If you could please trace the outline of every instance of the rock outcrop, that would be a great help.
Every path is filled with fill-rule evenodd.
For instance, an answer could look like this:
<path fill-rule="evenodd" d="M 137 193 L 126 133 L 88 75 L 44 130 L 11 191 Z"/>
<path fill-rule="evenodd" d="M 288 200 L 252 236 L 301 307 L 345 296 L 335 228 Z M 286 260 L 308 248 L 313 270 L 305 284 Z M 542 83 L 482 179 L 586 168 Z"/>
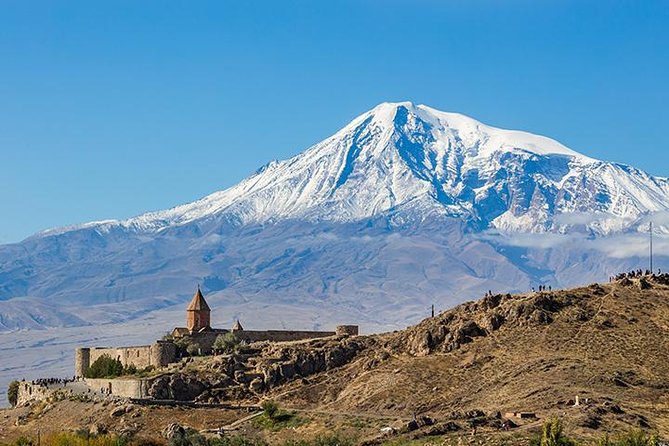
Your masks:
<path fill-rule="evenodd" d="M 339 337 L 302 342 L 284 343 L 257 343 L 243 349 L 237 353 L 213 357 L 208 362 L 208 370 L 195 373 L 182 372 L 164 375 L 154 380 L 149 391 L 151 397 L 159 400 L 196 401 L 208 403 L 214 403 L 251 398 L 287 382 L 348 364 L 360 352 L 366 348 L 369 338 Z"/>
<path fill-rule="evenodd" d="M 154 380 L 149 390 L 149 395 L 153 398 L 159 400 L 191 401 L 203 392 L 207 388 L 207 384 L 201 381 L 195 377 L 182 374 L 174 374 L 170 375 L 165 375 Z"/>

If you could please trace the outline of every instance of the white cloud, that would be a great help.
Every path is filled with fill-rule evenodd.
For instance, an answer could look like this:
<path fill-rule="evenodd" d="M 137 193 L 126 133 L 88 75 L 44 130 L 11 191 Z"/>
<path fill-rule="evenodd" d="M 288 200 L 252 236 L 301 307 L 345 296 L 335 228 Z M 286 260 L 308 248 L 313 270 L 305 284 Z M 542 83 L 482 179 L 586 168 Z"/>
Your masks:
<path fill-rule="evenodd" d="M 609 257 L 621 259 L 647 256 L 649 252 L 649 239 L 647 235 L 641 232 L 637 232 L 592 238 L 581 234 L 531 233 L 504 233 L 496 231 L 488 231 L 481 234 L 478 238 L 504 246 L 509 246 L 533 249 L 550 249 L 575 247 L 573 249 L 598 251 Z M 669 254 L 669 234 L 656 234 L 653 239 L 654 245 L 654 253 L 659 256 Z"/>

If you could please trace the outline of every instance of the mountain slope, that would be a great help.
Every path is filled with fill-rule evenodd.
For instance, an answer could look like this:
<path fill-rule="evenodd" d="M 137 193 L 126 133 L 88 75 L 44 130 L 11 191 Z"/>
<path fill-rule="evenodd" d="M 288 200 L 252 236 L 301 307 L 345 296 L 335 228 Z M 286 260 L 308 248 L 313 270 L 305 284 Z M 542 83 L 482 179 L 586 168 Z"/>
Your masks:
<path fill-rule="evenodd" d="M 565 227 L 554 221 L 556 214 L 580 212 L 608 214 L 590 228 L 599 234 L 625 228 L 633 220 L 648 212 L 667 210 L 669 206 L 669 182 L 627 166 L 594 160 L 572 150 L 551 139 L 523 132 L 498 129 L 459 114 L 441 112 L 426 106 L 407 103 L 385 103 L 358 117 L 337 133 L 289 160 L 270 163 L 236 186 L 213 194 L 195 202 L 164 211 L 150 213 L 124 221 L 107 221 L 47 231 L 41 237 L 78 229 L 95 228 L 103 232 L 121 228 L 138 232 L 152 232 L 226 214 L 231 222 L 243 224 L 299 218 L 311 220 L 354 221 L 373 217 L 398 208 L 406 208 L 425 217 L 435 213 L 466 218 L 479 223 L 479 227 L 492 227 L 510 230 L 539 231 Z"/>
<path fill-rule="evenodd" d="M 376 328 L 398 326 L 418 319 L 429 305 L 450 306 L 488 289 L 522 291 L 539 283 L 567 286 L 606 277 L 621 269 L 638 265 L 643 239 L 612 239 L 641 231 L 649 215 L 669 209 L 669 182 L 626 166 L 590 159 L 546 137 L 490 127 L 468 117 L 409 103 L 384 103 L 361 115 L 337 133 L 289 160 L 271 162 L 238 185 L 185 205 L 120 221 L 113 220 L 45 231 L 17 244 L 0 247 L 0 329 L 123 321 L 184 302 L 196 282 L 231 306 L 250 301 L 260 306 L 279 303 L 301 307 L 315 305 L 318 309 L 309 327 L 332 323 L 327 315 L 337 308 Z M 62 313 L 46 318 L 40 305 L 17 308 L 17 297 L 60 304 Z M 621 249 L 610 254 L 610 243 Z"/>
<path fill-rule="evenodd" d="M 668 410 L 666 397 L 669 345 L 668 275 L 661 277 L 628 280 L 568 290 L 508 296 L 495 295 L 461 305 L 400 332 L 374 337 L 375 343 L 348 366 L 310 380 L 308 384 L 294 383 L 290 392 L 280 388 L 280 404 L 355 412 L 410 416 L 413 412 L 430 414 L 440 419 L 478 409 L 490 414 L 520 411 L 536 412 L 541 419 L 560 416 L 572 431 L 589 435 L 601 435 L 602 430 L 627 430 L 634 427 L 649 427 L 664 436 L 669 435 Z M 465 428 L 466 420 L 454 420 Z M 573 406 L 577 395 L 582 405 Z"/>

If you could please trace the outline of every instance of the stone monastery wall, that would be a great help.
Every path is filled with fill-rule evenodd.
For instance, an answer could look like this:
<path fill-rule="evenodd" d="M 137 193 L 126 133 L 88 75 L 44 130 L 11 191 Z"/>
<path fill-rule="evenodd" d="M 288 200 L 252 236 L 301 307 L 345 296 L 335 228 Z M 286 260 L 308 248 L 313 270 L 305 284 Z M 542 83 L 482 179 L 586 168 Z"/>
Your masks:
<path fill-rule="evenodd" d="M 51 389 L 38 385 L 34 385 L 30 382 L 23 381 L 19 383 L 17 399 L 17 408 L 29 402 L 36 401 L 40 401 L 45 399 L 53 393 L 53 389 Z"/>
<path fill-rule="evenodd" d="M 106 354 L 110 356 L 114 359 L 119 359 L 124 366 L 133 365 L 139 369 L 147 367 L 151 365 L 151 345 L 147 346 L 135 346 L 125 347 L 103 348 L 90 348 L 90 364 L 93 364 L 97 359 Z"/>
<path fill-rule="evenodd" d="M 353 336 L 358 335 L 358 325 L 338 325 L 335 331 L 264 330 L 244 330 L 238 320 L 232 330 L 210 328 L 210 308 L 206 302 L 198 285 L 197 291 L 186 310 L 187 316 L 187 327 L 176 327 L 171 334 L 176 338 L 190 337 L 190 341 L 198 347 L 200 354 L 208 354 L 212 352 L 213 346 L 217 337 L 230 332 L 238 339 L 249 343 L 265 341 L 274 342 L 281 342 L 298 341 L 335 336 Z M 86 372 L 95 361 L 104 355 L 119 360 L 124 367 L 133 366 L 139 369 L 150 367 L 160 368 L 177 361 L 178 351 L 176 343 L 172 341 L 160 340 L 151 345 L 123 347 L 104 347 L 78 348 L 75 353 L 75 376 L 84 377 Z M 121 384 L 121 393 L 136 394 L 143 391 L 132 388 L 127 389 Z M 113 383 L 108 381 L 107 385 L 111 385 L 113 391 Z"/>
<path fill-rule="evenodd" d="M 149 390 L 152 380 L 150 379 L 128 378 L 100 379 L 91 379 L 87 378 L 83 380 L 91 390 L 94 396 L 98 396 L 106 393 L 126 398 L 132 398 L 143 399 L 149 396 Z M 36 401 L 43 401 L 58 391 L 66 392 L 72 392 L 72 390 L 77 384 L 41 386 L 24 381 L 19 383 L 17 402 L 17 406 L 19 406 Z"/>
<path fill-rule="evenodd" d="M 151 381 L 147 379 L 124 379 L 120 378 L 108 379 L 94 379 L 86 378 L 85 381 L 90 388 L 96 391 L 103 389 L 113 395 L 128 398 L 135 398 L 140 399 L 148 397 L 148 389 L 149 391 Z"/>
<path fill-rule="evenodd" d="M 158 341 L 151 345 L 145 346 L 115 347 L 111 347 L 77 348 L 75 355 L 75 376 L 83 376 L 90 366 L 99 358 L 104 355 L 108 355 L 113 359 L 118 359 L 124 367 L 132 365 L 139 369 L 142 369 L 150 366 L 158 368 L 163 367 L 176 360 L 176 347 L 172 342 Z"/>
<path fill-rule="evenodd" d="M 276 342 L 298 341 L 333 336 L 340 332 L 312 331 L 270 330 L 240 330 L 232 332 L 238 339 L 249 343 L 265 341 Z M 214 330 L 193 334 L 192 339 L 201 349 L 203 353 L 211 352 L 216 338 L 220 335 L 231 332 L 227 330 Z"/>
<path fill-rule="evenodd" d="M 295 341 L 318 338 L 333 336 L 337 333 L 333 332 L 307 331 L 270 330 L 260 331 L 248 330 L 234 331 L 235 336 L 244 341 L 249 342 L 267 341 L 276 342 L 280 342 Z"/>

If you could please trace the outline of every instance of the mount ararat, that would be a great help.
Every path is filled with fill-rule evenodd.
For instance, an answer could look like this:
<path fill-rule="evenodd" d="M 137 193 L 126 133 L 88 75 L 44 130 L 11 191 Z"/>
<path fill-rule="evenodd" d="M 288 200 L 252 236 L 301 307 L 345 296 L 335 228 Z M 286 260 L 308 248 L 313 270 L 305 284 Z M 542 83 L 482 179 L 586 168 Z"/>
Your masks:
<path fill-rule="evenodd" d="M 669 181 L 625 165 L 596 160 L 580 154 L 551 139 L 523 132 L 498 129 L 459 114 L 442 112 L 426 106 L 407 102 L 382 104 L 361 115 L 332 136 L 285 161 L 273 161 L 237 185 L 189 204 L 120 221 L 103 221 L 45 231 L 16 244 L 0 246 L 0 329 L 37 328 L 122 322 L 185 302 L 199 281 L 221 308 L 222 324 L 238 317 L 258 326 L 269 322 L 255 316 L 262 307 L 285 308 L 286 314 L 270 313 L 289 324 L 293 308 L 310 309 L 304 328 L 316 328 L 330 323 L 333 313 L 374 329 L 402 326 L 420 319 L 432 303 L 444 309 L 488 290 L 523 291 L 541 282 L 560 287 L 603 279 L 622 268 L 640 266 L 639 256 L 645 255 L 644 231 L 651 216 L 661 221 L 669 207 Z"/>
<path fill-rule="evenodd" d="M 361 115 L 332 136 L 285 161 L 273 161 L 237 185 L 185 205 L 128 219 L 96 222 L 44 231 L 15 244 L 0 246 L 0 355 L 11 360 L 0 361 L 0 393 L 10 379 L 71 375 L 75 345 L 123 345 L 150 342 L 183 322 L 184 305 L 200 282 L 212 309 L 212 326 L 227 327 L 239 318 L 246 328 L 330 329 L 336 323 L 358 323 L 363 333 L 401 328 L 428 316 L 431 304 L 441 310 L 491 291 L 522 292 L 540 284 L 564 287 L 605 280 L 618 271 L 646 266 L 648 221 L 656 223 L 657 266 L 662 267 L 669 244 L 663 234 L 669 233 L 669 181 L 625 165 L 596 160 L 580 154 L 551 139 L 523 132 L 498 129 L 459 114 L 447 113 L 407 102 L 382 104 Z"/>

